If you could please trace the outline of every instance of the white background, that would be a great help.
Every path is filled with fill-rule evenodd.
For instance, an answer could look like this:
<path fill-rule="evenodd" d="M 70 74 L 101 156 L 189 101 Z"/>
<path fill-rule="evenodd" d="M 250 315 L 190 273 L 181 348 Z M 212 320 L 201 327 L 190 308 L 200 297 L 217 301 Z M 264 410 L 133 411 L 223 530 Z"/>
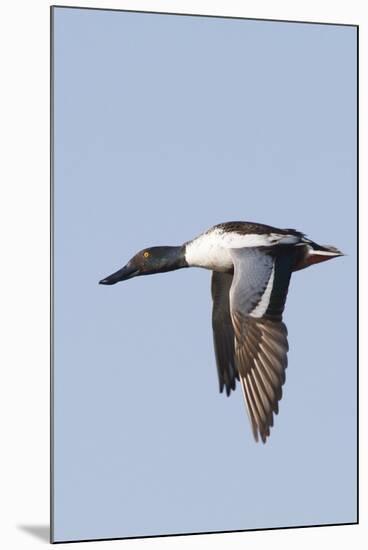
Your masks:
<path fill-rule="evenodd" d="M 1 266 L 0 273 L 1 370 L 0 397 L 1 426 L 0 449 L 0 544 L 5 549 L 42 547 L 46 544 L 45 535 L 49 520 L 49 4 L 47 0 L 20 0 L 2 5 L 0 25 L 1 78 L 0 127 L 1 144 L 0 181 Z M 71 5 L 165 11 L 360 24 L 360 150 L 367 151 L 367 114 L 365 98 L 367 94 L 367 61 L 363 55 L 367 50 L 368 19 L 364 17 L 364 2 L 353 1 L 341 3 L 329 1 L 237 1 L 233 0 L 159 1 L 70 1 L 58 5 Z M 256 549 L 265 547 L 286 548 L 332 545 L 336 549 L 350 547 L 359 549 L 365 547 L 363 540 L 368 535 L 367 484 L 367 415 L 366 388 L 368 383 L 365 369 L 366 343 L 362 336 L 360 380 L 360 415 L 361 481 L 360 525 L 232 534 L 86 543 L 96 548 L 119 546 L 127 548 L 206 548 L 226 545 L 230 548 L 242 548 L 245 543 Z M 367 195 L 367 163 L 362 153 L 360 171 L 360 211 L 363 219 Z M 361 281 L 367 278 L 366 255 L 361 254 Z M 366 314 L 361 305 L 361 335 L 366 333 Z M 368 230 L 366 221 L 361 219 L 361 236 Z M 361 303 L 366 303 L 366 291 L 361 288 Z"/>

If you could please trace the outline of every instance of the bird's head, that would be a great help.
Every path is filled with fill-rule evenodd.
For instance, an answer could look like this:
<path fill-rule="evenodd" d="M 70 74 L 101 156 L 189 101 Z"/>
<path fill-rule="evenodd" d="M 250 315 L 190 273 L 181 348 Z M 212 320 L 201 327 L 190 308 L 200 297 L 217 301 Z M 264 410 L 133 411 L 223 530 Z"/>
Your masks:
<path fill-rule="evenodd" d="M 143 249 L 131 258 L 125 266 L 112 274 L 98 282 L 104 285 L 112 285 L 118 282 L 130 279 L 137 276 L 165 272 L 187 267 L 185 256 L 185 251 L 184 247 L 178 246 L 161 246 Z"/>

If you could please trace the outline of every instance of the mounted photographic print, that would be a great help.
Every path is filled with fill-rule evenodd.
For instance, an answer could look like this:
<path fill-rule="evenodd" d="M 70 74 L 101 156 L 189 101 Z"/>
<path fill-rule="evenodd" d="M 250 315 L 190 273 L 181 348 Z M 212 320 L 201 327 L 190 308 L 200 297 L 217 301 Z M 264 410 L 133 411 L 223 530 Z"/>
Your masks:
<path fill-rule="evenodd" d="M 51 8 L 52 69 L 52 248 L 53 252 L 51 500 L 52 542 L 63 542 L 357 523 L 357 26 L 78 8 Z"/>

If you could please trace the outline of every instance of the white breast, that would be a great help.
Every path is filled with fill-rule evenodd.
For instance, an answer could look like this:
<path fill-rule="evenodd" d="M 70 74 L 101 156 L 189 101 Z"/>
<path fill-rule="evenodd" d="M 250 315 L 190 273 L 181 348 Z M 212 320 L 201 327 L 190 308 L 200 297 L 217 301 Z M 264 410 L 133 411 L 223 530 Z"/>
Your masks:
<path fill-rule="evenodd" d="M 185 256 L 187 262 L 189 266 L 201 267 L 218 271 L 227 271 L 233 267 L 233 262 L 229 251 L 224 247 L 220 232 L 215 229 L 214 231 L 202 234 L 198 237 L 187 244 Z"/>

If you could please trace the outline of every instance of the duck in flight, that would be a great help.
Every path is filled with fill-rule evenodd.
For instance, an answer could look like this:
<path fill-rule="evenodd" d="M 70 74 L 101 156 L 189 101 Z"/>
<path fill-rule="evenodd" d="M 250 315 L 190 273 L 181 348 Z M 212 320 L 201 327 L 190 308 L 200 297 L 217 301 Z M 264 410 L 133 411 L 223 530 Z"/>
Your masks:
<path fill-rule="evenodd" d="M 227 222 L 216 225 L 192 240 L 180 246 L 158 246 L 141 250 L 121 269 L 99 282 L 104 285 L 110 285 L 138 276 L 166 272 L 188 267 L 201 267 L 212 271 L 212 282 L 211 287 L 213 304 L 212 321 L 214 345 L 220 390 L 228 395 L 236 389 L 236 379 L 240 382 L 243 392 L 255 440 L 265 442 L 273 425 L 273 415 L 278 413 L 278 404 L 281 399 L 287 364 L 288 343 L 286 325 L 281 321 L 292 272 L 343 255 L 339 250 L 331 246 L 321 246 L 309 239 L 302 233 L 292 229 L 282 229 L 262 224 L 247 222 Z"/>

